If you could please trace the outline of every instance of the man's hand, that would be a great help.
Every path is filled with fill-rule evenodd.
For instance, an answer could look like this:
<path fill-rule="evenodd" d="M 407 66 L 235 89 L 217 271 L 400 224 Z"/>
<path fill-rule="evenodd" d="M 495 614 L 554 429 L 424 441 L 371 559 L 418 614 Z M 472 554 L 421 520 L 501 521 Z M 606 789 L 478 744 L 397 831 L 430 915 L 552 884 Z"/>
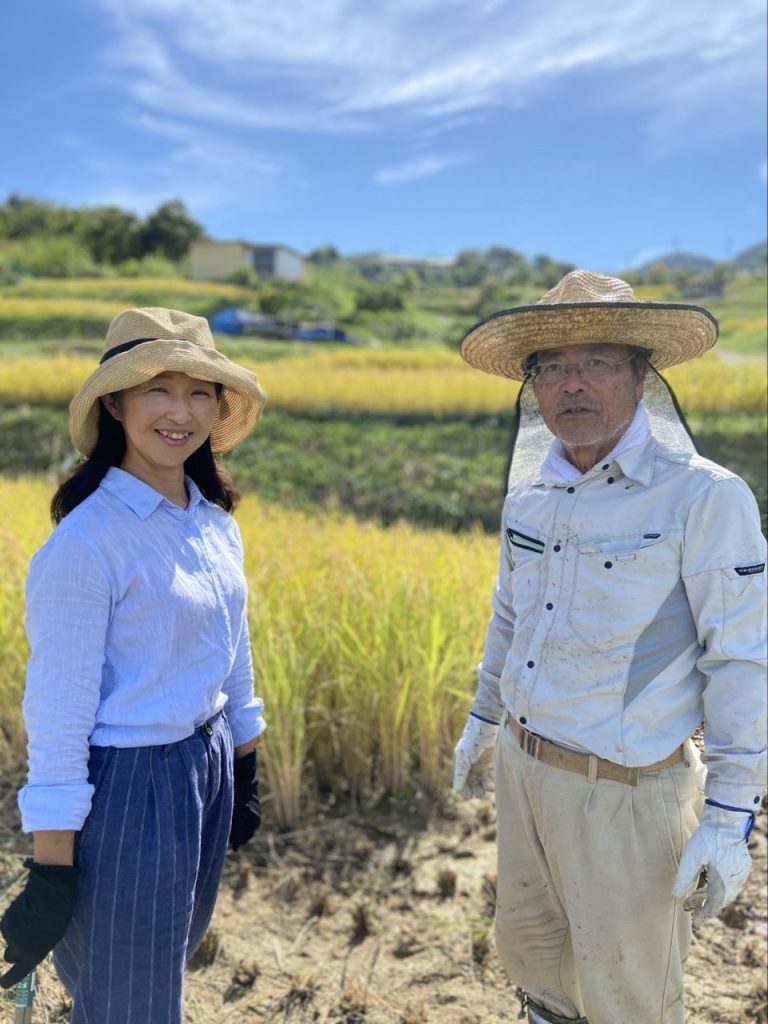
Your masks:
<path fill-rule="evenodd" d="M 261 817 L 256 751 L 252 750 L 244 756 L 237 758 L 234 763 L 234 794 L 233 817 L 229 840 L 230 848 L 236 850 L 249 841 L 260 825 Z"/>
<path fill-rule="evenodd" d="M 15 985 L 43 960 L 65 935 L 75 909 L 77 890 L 77 869 L 71 866 L 54 864 L 40 864 L 28 859 L 25 864 L 30 870 L 24 889 L 8 907 L 0 922 L 0 932 L 7 945 L 4 959 L 13 965 L 0 979 L 0 984 L 4 989 Z"/>
<path fill-rule="evenodd" d="M 494 791 L 495 785 L 494 776 L 495 750 L 499 726 L 470 714 L 460 739 L 454 750 L 454 770 L 452 787 L 462 798 L 479 797 Z"/>
<path fill-rule="evenodd" d="M 706 868 L 707 886 L 705 899 L 698 913 L 704 916 L 715 916 L 739 895 L 748 878 L 752 863 L 747 843 L 754 821 L 754 816 L 751 811 L 723 806 L 707 799 L 698 827 L 689 839 L 684 849 L 672 892 L 676 898 L 690 897 L 696 889 L 700 873 Z"/>

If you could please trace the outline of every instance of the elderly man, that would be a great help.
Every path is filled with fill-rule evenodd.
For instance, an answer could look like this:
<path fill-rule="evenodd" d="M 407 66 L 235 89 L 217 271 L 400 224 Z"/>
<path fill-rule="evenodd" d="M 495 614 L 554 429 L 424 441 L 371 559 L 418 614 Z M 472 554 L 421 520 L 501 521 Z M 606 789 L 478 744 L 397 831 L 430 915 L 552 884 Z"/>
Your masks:
<path fill-rule="evenodd" d="M 755 501 L 741 478 L 697 455 L 667 385 L 656 370 L 700 356 L 716 342 L 717 323 L 706 310 L 690 305 L 639 302 L 625 281 L 574 270 L 536 304 L 499 313 L 473 327 L 462 342 L 462 357 L 478 369 L 523 381 L 508 495 L 503 510 L 500 568 L 474 703 L 455 753 L 453 786 L 465 797 L 496 789 L 498 822 L 497 949 L 508 975 L 525 990 L 529 1023 L 678 1024 L 683 1021 L 683 968 L 690 942 L 692 908 L 714 915 L 739 894 L 752 864 L 746 843 L 761 801 L 765 767 L 765 548 Z M 704 742 L 702 759 L 690 737 L 702 722 Z"/>

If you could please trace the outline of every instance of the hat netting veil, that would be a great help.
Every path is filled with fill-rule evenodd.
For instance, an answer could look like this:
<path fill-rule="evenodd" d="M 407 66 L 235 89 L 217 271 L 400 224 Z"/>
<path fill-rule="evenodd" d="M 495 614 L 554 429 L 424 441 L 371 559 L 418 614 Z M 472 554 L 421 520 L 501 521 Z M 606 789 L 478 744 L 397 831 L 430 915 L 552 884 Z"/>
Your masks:
<path fill-rule="evenodd" d="M 518 396 L 507 473 L 506 486 L 508 490 L 527 477 L 537 475 L 552 443 L 553 435 L 546 426 L 539 410 L 532 383 L 529 378 L 522 383 Z M 695 455 L 698 450 L 684 416 L 670 385 L 649 363 L 645 380 L 643 399 L 649 418 L 651 431 L 656 439 L 667 448 L 683 455 Z"/>

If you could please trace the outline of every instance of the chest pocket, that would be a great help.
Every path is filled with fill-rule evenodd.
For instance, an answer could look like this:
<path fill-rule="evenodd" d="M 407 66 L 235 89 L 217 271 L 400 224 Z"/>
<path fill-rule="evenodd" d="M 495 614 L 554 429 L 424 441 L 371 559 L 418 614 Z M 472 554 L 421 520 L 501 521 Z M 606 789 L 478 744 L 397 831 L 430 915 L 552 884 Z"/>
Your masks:
<path fill-rule="evenodd" d="M 633 645 L 641 633 L 653 620 L 658 610 L 680 579 L 680 546 L 666 533 L 649 533 L 644 535 L 578 544 L 568 616 L 569 627 L 592 651 L 608 651 Z"/>
<path fill-rule="evenodd" d="M 521 619 L 534 608 L 539 587 L 539 576 L 545 544 L 544 540 L 538 537 L 536 531 L 522 524 L 511 522 L 505 526 L 510 558 L 512 564 L 510 581 L 512 602 L 517 617 Z"/>

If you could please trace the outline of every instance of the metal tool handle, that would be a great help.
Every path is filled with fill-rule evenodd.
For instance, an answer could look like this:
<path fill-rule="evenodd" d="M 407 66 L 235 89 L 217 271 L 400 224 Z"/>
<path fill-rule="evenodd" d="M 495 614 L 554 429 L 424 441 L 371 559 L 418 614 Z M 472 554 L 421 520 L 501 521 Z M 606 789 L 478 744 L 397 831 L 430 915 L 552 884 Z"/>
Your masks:
<path fill-rule="evenodd" d="M 36 973 L 34 967 L 33 970 L 28 974 L 17 984 L 15 992 L 15 1007 L 14 1024 L 31 1024 L 32 1018 Z"/>

